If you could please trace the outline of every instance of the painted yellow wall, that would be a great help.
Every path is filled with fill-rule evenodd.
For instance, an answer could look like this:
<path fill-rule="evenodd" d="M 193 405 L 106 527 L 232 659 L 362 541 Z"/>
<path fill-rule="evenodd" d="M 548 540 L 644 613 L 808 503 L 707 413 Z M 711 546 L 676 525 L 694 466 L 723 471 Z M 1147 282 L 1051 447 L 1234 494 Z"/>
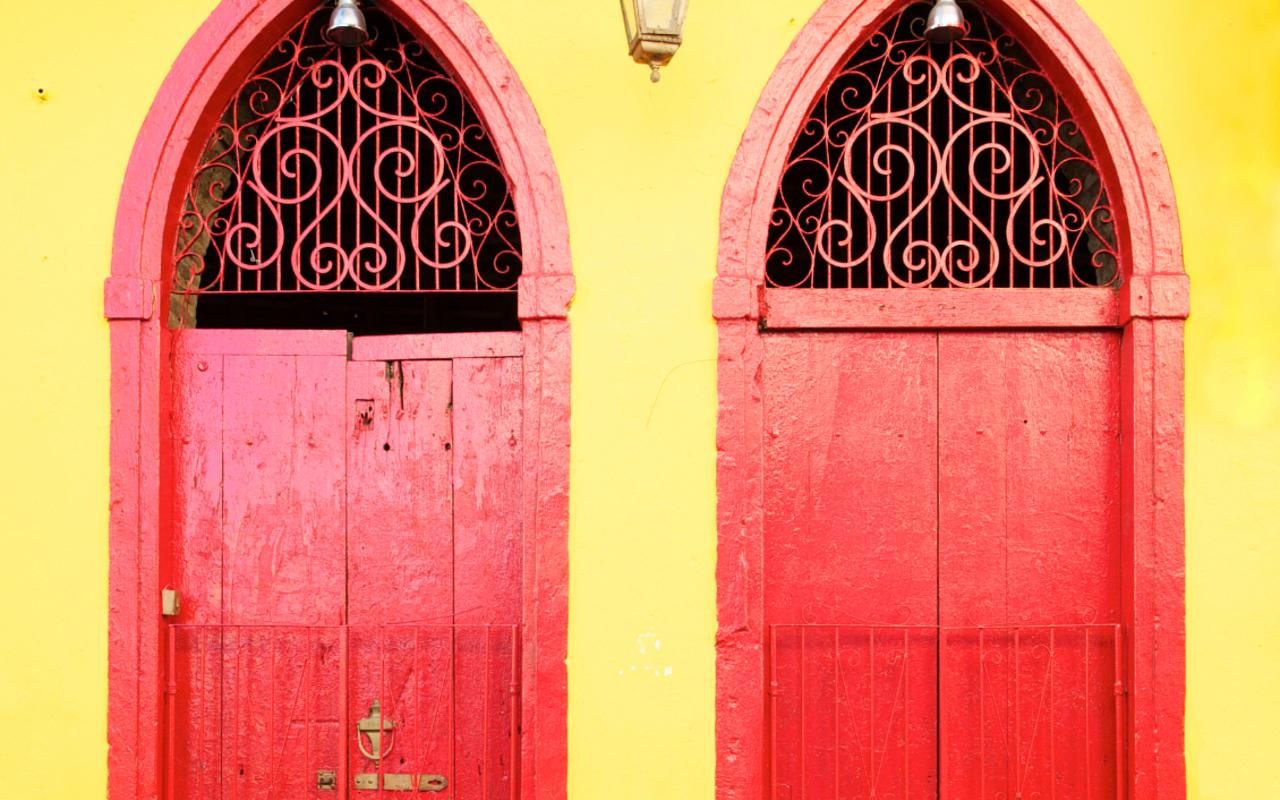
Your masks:
<path fill-rule="evenodd" d="M 773 66 L 819 0 L 693 0 L 686 47 L 656 88 L 624 55 L 615 0 L 475 0 L 475 6 L 520 72 L 544 120 L 565 186 L 580 291 L 574 307 L 570 690 L 572 800 L 713 797 L 714 331 L 709 312 L 720 193 L 738 138 Z M 108 352 L 99 292 L 108 268 L 116 195 L 134 137 L 163 74 L 215 0 L 30 3 L 2 0 L 0 10 L 26 21 L 25 35 L 0 47 L 0 330 L 5 342 L 0 410 L 7 431 L 0 464 L 0 798 L 71 800 L 105 796 Z M 1129 66 L 1165 140 L 1180 195 L 1195 297 L 1188 344 L 1189 678 L 1187 738 L 1192 799 L 1239 800 L 1280 796 L 1280 579 L 1280 226 L 1280 24 L 1270 0 L 1085 2 Z"/>

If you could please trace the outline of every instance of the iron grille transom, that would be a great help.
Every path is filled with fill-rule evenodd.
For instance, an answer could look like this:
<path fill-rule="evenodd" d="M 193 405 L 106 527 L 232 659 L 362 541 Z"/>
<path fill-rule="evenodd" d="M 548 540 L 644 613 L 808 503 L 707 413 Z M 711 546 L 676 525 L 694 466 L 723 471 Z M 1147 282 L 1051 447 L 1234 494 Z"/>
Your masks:
<path fill-rule="evenodd" d="M 176 327 L 194 326 L 196 296 L 235 295 L 510 293 L 512 301 L 522 266 L 520 234 L 509 180 L 485 124 L 457 80 L 406 27 L 375 7 L 366 12 L 372 39 L 362 48 L 340 48 L 323 37 L 329 8 L 313 10 L 282 39 L 245 80 L 219 120 L 195 168 L 176 233 L 170 322 Z"/>
<path fill-rule="evenodd" d="M 831 78 L 803 124 L 786 163 L 770 221 L 766 262 L 767 285 L 790 288 L 938 288 L 955 287 L 1062 288 L 1114 286 L 1121 275 L 1112 198 L 1083 130 L 1048 74 L 1010 32 L 973 2 L 963 4 L 970 30 L 953 44 L 932 44 L 922 36 L 931 4 L 916 1 L 891 17 L 861 45 Z"/>

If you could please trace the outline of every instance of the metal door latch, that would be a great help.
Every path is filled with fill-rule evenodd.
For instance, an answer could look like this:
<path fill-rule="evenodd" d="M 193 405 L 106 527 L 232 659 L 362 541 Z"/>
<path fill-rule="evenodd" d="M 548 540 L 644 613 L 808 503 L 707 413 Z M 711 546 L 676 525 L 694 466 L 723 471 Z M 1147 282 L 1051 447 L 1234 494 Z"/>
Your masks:
<path fill-rule="evenodd" d="M 319 770 L 317 773 L 317 789 L 324 791 L 336 791 L 337 785 L 337 773 L 333 770 Z"/>
<path fill-rule="evenodd" d="M 181 611 L 181 605 L 179 592 L 173 588 L 164 588 L 162 591 L 162 616 L 167 617 L 175 617 L 179 615 Z"/>
<path fill-rule="evenodd" d="M 395 723 L 389 720 L 383 720 L 380 711 L 380 700 L 375 699 L 370 707 L 369 716 L 358 721 L 357 726 L 357 745 L 362 755 L 369 760 L 377 762 L 390 755 L 394 744 L 393 732 L 395 728 Z M 386 734 L 386 748 L 383 750 L 383 734 Z M 366 749 L 364 741 L 367 736 L 370 747 Z"/>
<path fill-rule="evenodd" d="M 403 791 L 410 792 L 414 791 L 414 775 L 405 773 L 388 773 L 382 775 L 382 791 Z M 449 784 L 446 776 L 435 774 L 423 774 L 418 776 L 418 792 L 437 793 L 445 791 Z M 354 783 L 355 788 L 359 790 L 377 790 L 379 786 L 378 773 L 360 773 L 355 776 Z"/>

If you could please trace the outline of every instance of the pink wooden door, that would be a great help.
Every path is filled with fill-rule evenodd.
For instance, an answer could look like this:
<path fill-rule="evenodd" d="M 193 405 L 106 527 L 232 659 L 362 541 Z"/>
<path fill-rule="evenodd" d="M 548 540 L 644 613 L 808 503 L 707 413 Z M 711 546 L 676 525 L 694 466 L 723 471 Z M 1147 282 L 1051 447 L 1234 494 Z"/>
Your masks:
<path fill-rule="evenodd" d="M 1119 339 L 1112 333 L 771 333 L 764 338 L 765 604 L 769 682 L 767 796 L 781 800 L 893 797 L 946 798 L 1035 797 L 1088 800 L 1117 797 L 1117 702 L 1119 595 Z"/>
<path fill-rule="evenodd" d="M 182 331 L 174 336 L 174 545 L 172 583 L 183 591 L 183 615 L 171 629 L 168 789 L 173 798 L 373 797 L 412 792 L 443 798 L 516 797 L 521 551 L 520 489 L 521 375 L 518 334 L 378 338 L 349 345 L 344 332 Z"/>

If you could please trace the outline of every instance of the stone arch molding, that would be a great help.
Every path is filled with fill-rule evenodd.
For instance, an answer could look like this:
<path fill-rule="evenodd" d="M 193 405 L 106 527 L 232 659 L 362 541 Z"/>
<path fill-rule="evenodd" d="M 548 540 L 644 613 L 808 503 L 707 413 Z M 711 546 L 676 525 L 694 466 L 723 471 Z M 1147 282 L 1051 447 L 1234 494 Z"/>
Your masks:
<path fill-rule="evenodd" d="M 766 85 L 734 159 L 722 199 L 719 252 L 713 302 L 719 337 L 717 644 L 717 797 L 721 800 L 760 800 L 766 796 L 766 744 L 763 582 L 763 411 L 759 387 L 763 329 L 1111 328 L 1122 332 L 1121 401 L 1123 612 L 1126 641 L 1126 795 L 1134 800 L 1182 800 L 1186 795 L 1183 732 L 1185 682 L 1183 450 L 1183 329 L 1190 305 L 1173 187 L 1156 131 L 1128 75 L 1102 33 L 1073 0 L 977 0 L 1028 48 L 1080 116 L 1109 185 L 1116 188 L 1115 204 L 1124 274 L 1120 285 L 1081 305 L 1063 304 L 1047 290 L 1022 290 L 1017 302 L 971 290 L 957 312 L 954 291 L 904 290 L 888 305 L 881 297 L 860 303 L 851 290 L 839 298 L 771 305 L 770 298 L 829 290 L 765 290 L 765 271 L 769 218 L 790 147 L 813 102 L 850 52 L 902 4 L 883 0 L 826 0 L 794 41 Z M 805 320 L 795 310 L 802 306 L 814 315 Z"/>
<path fill-rule="evenodd" d="M 163 723 L 161 585 L 167 523 L 166 392 L 164 378 L 169 338 L 162 310 L 176 218 L 182 203 L 183 187 L 209 133 L 239 83 L 268 49 L 319 0 L 223 0 L 189 41 L 166 78 L 146 118 L 130 158 L 117 211 L 110 276 L 105 283 L 104 312 L 110 324 L 112 381 L 109 619 L 108 788 L 112 800 L 158 797 L 162 791 Z M 383 5 L 430 47 L 465 87 L 488 126 L 512 185 L 525 262 L 518 294 L 525 364 L 524 386 L 526 459 L 523 493 L 526 546 L 522 797 L 552 799 L 565 797 L 566 710 L 569 339 L 567 309 L 574 290 L 563 198 L 547 140 L 530 99 L 515 72 L 478 16 L 461 0 L 384 0 Z"/>

